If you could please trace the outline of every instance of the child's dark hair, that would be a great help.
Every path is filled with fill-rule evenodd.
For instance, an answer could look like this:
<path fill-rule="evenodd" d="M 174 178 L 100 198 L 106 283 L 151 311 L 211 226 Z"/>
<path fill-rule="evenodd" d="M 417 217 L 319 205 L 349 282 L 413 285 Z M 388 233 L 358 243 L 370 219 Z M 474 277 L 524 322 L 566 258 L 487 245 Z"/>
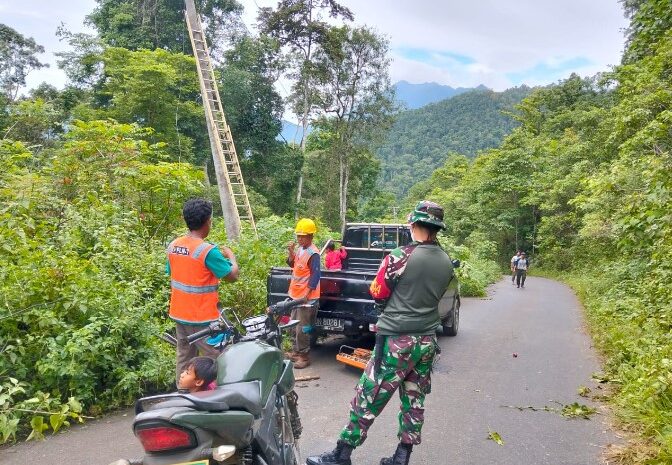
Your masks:
<path fill-rule="evenodd" d="M 194 231 L 200 229 L 212 215 L 212 204 L 207 200 L 200 198 L 194 198 L 196 199 L 191 199 L 186 202 L 183 207 L 183 217 L 189 230 Z"/>
<path fill-rule="evenodd" d="M 335 250 L 335 246 L 334 242 L 329 242 L 328 246 L 327 244 L 327 249 L 331 251 L 334 251 Z"/>
<path fill-rule="evenodd" d="M 215 360 L 209 357 L 199 356 L 191 359 L 188 366 L 192 367 L 196 378 L 204 381 L 204 386 L 206 386 L 217 378 L 217 365 Z"/>

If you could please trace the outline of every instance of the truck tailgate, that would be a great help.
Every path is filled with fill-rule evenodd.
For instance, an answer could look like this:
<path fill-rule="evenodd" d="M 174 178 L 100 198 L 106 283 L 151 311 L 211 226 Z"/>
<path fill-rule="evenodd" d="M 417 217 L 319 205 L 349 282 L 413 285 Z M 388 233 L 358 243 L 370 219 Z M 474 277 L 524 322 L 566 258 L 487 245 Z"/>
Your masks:
<path fill-rule="evenodd" d="M 368 324 L 375 324 L 377 320 L 377 314 L 374 308 L 374 301 L 369 293 L 369 287 L 375 276 L 375 271 L 335 271 L 323 270 L 320 283 L 321 293 L 318 318 L 333 318 L 345 320 L 346 325 L 343 332 L 353 334 L 368 330 Z M 291 269 L 286 267 L 272 267 L 267 282 L 268 295 L 267 299 L 269 305 L 288 298 L 287 292 L 291 275 Z"/>

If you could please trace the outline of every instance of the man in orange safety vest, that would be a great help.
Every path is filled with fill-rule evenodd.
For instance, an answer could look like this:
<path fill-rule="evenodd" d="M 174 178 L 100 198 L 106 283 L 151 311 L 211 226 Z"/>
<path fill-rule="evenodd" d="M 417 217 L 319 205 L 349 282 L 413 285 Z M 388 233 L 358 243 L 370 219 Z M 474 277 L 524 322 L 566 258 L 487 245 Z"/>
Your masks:
<path fill-rule="evenodd" d="M 236 281 L 239 271 L 235 256 L 229 248 L 217 246 L 205 240 L 211 230 L 212 216 L 212 207 L 209 201 L 202 199 L 190 199 L 183 205 L 183 217 L 189 230 L 187 234 L 172 241 L 167 250 L 168 261 L 166 265 L 166 272 L 171 276 L 170 318 L 176 322 L 177 355 L 176 362 L 176 382 L 189 361 L 196 356 L 199 348 L 203 355 L 215 358 L 219 355 L 219 351 L 202 340 L 189 344 L 187 337 L 202 329 L 219 318 L 218 301 L 218 290 L 219 280 Z"/>
<path fill-rule="evenodd" d="M 315 330 L 314 325 L 320 297 L 320 251 L 312 242 L 313 236 L 316 232 L 316 225 L 311 219 L 303 218 L 298 221 L 295 230 L 298 246 L 293 242 L 288 243 L 288 253 L 287 264 L 293 269 L 288 292 L 289 297 L 293 299 L 307 299 L 305 304 L 292 309 L 291 318 L 301 321 L 295 328 L 295 337 L 293 343 L 293 350 L 288 356 L 294 363 L 294 368 L 303 369 L 310 365 L 309 353 L 311 336 Z"/>

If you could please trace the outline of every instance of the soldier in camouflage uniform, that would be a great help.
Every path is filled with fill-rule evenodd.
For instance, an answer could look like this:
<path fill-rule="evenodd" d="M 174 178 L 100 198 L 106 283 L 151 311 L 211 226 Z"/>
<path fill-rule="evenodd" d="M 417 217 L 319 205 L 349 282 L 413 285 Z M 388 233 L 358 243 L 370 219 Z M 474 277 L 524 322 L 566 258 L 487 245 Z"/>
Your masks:
<path fill-rule="evenodd" d="M 431 368 L 438 349 L 435 332 L 440 323 L 438 304 L 454 274 L 451 260 L 438 244 L 436 237 L 439 230 L 444 228 L 442 207 L 432 202 L 422 200 L 409 216 L 413 240 L 411 244 L 396 249 L 383 259 L 370 291 L 382 313 L 378 320 L 378 332 L 374 354 L 367 366 L 356 388 L 356 394 L 351 404 L 348 424 L 343 428 L 335 450 L 307 458 L 307 465 L 351 465 L 350 453 L 365 441 L 368 429 L 398 388 L 401 401 L 398 434 L 399 444 L 393 456 L 381 459 L 381 465 L 407 465 L 414 445 L 420 444 L 424 415 L 424 399 L 431 389 Z"/>

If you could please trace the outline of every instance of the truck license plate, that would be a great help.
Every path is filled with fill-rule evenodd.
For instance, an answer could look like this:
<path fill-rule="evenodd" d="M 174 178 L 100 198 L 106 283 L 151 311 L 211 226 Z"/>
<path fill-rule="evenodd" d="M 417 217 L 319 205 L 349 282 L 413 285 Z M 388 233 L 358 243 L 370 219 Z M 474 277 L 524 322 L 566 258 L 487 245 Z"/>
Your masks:
<path fill-rule="evenodd" d="M 335 318 L 317 318 L 316 324 L 327 330 L 339 331 L 343 331 L 345 324 L 344 320 Z"/>

